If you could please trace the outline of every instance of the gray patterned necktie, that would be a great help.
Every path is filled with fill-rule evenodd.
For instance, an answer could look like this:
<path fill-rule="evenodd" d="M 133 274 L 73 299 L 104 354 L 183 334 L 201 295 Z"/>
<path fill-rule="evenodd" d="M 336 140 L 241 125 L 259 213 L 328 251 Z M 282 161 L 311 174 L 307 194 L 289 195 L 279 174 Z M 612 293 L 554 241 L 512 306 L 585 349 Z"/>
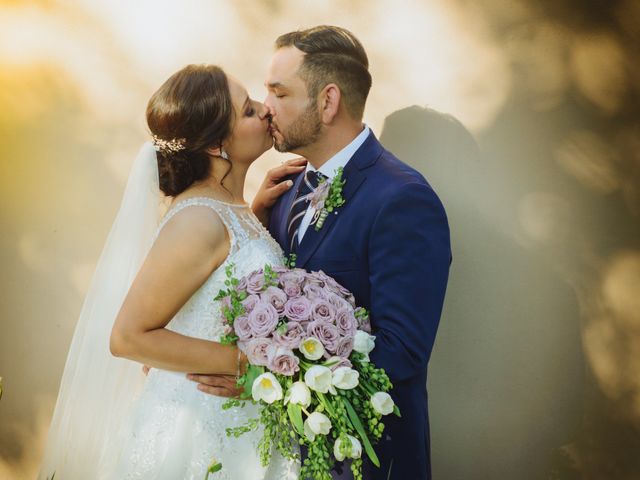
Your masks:
<path fill-rule="evenodd" d="M 313 192 L 318 186 L 321 179 L 329 178 L 317 171 L 309 170 L 305 174 L 296 194 L 296 197 L 291 207 L 288 219 L 287 227 L 287 231 L 290 244 L 290 252 L 295 253 L 299 245 L 299 231 L 300 225 L 309 205 L 309 198 Z"/>

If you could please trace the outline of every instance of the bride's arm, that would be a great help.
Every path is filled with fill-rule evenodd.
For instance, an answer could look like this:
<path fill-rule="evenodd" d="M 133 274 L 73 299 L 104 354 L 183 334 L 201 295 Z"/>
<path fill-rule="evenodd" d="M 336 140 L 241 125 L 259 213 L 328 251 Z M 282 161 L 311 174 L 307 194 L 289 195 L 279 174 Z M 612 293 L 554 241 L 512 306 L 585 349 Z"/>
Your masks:
<path fill-rule="evenodd" d="M 123 357 L 162 369 L 175 371 L 235 375 L 238 369 L 238 347 L 181 335 L 165 328 L 171 319 L 228 255 L 230 243 L 227 231 L 219 217 L 208 207 L 190 207 L 181 211 L 168 221 L 157 238 L 130 289 L 114 324 L 110 341 L 110 348 L 113 355 Z M 243 355 L 243 369 L 247 360 Z"/>

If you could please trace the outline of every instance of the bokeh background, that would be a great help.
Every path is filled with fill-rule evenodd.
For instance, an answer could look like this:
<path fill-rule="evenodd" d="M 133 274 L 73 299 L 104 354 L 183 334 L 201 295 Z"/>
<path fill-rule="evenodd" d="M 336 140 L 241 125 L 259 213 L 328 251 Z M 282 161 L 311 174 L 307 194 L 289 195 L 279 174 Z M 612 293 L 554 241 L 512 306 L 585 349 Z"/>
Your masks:
<path fill-rule="evenodd" d="M 454 257 L 444 313 L 429 371 L 433 469 L 435 479 L 640 479 L 640 4 L 637 0 L 446 0 L 364 1 L 263 0 L 1 1 L 0 11 L 0 370 L 5 392 L 0 404 L 0 479 L 34 479 L 74 326 L 94 267 L 115 214 L 132 159 L 146 136 L 143 111 L 150 94 L 173 72 L 188 63 L 218 63 L 241 79 L 255 98 L 264 99 L 263 79 L 275 39 L 281 33 L 322 23 L 336 24 L 354 31 L 368 50 L 374 82 L 364 119 L 392 152 L 422 171 L 440 195 L 450 218 Z M 271 150 L 251 167 L 245 198 L 251 200 L 266 170 L 286 157 Z"/>

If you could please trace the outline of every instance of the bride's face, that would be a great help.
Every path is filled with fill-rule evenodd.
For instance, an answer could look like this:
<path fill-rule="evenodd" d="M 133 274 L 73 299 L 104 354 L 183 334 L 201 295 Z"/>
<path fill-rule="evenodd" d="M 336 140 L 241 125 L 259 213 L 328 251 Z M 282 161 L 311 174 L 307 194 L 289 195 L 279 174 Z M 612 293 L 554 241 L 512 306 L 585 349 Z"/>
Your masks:
<path fill-rule="evenodd" d="M 224 147 L 233 163 L 251 163 L 267 150 L 273 146 L 273 140 L 269 131 L 268 111 L 265 105 L 249 97 L 245 88 L 233 76 L 228 76 L 228 80 L 232 103 L 234 108 L 235 116 L 231 135 L 227 141 L 223 142 Z"/>

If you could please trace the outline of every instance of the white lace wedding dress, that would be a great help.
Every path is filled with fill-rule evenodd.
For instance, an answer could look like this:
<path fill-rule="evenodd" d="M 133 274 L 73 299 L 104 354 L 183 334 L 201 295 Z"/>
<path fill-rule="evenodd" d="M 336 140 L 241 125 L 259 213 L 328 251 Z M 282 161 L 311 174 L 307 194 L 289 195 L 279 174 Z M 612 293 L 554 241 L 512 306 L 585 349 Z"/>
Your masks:
<path fill-rule="evenodd" d="M 268 468 L 261 467 L 256 447 L 262 435 L 262 429 L 246 433 L 238 438 L 228 437 L 225 432 L 226 428 L 245 424 L 248 419 L 259 417 L 259 406 L 249 402 L 242 408 L 222 409 L 222 404 L 228 399 L 203 393 L 197 389 L 197 384 L 187 379 L 184 373 L 152 369 L 148 375 L 144 388 L 125 427 L 117 469 L 107 478 L 122 480 L 147 479 L 162 480 L 203 480 L 213 459 L 222 463 L 222 470 L 211 475 L 211 480 L 273 480 L 298 479 L 299 462 L 286 461 L 275 450 Z M 204 207 L 213 209 L 221 218 L 229 231 L 231 247 L 228 258 L 202 285 L 169 323 L 167 328 L 184 335 L 217 341 L 223 333 L 221 306 L 214 298 L 224 286 L 226 266 L 233 262 L 237 278 L 266 265 L 283 265 L 283 251 L 253 214 L 248 206 L 230 204 L 208 198 L 190 198 L 178 203 L 168 211 L 159 227 L 158 233 L 170 218 L 186 208 Z"/>

